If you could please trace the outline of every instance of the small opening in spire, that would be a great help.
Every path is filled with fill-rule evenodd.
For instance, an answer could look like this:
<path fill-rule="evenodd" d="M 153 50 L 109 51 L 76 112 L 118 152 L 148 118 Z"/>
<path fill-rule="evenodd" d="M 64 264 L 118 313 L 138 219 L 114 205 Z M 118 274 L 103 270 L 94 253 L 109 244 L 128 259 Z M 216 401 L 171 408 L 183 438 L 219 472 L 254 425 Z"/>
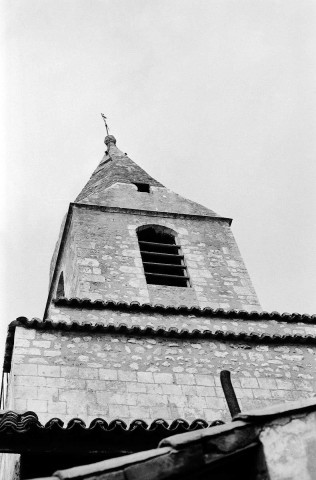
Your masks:
<path fill-rule="evenodd" d="M 137 189 L 139 192 L 143 192 L 150 193 L 150 185 L 145 183 L 134 183 L 137 188 Z"/>

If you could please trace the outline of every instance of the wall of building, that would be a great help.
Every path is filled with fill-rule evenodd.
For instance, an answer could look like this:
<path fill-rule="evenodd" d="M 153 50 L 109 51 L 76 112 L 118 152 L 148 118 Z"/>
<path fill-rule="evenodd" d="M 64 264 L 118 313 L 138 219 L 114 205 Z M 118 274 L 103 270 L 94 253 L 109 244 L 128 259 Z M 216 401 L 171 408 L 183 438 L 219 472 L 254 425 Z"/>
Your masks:
<path fill-rule="evenodd" d="M 220 341 L 216 340 L 171 338 L 158 336 L 133 336 L 129 335 L 85 332 L 38 331 L 22 327 L 16 328 L 11 380 L 14 387 L 9 407 L 18 411 L 34 410 L 42 422 L 56 416 L 67 421 L 77 416 L 88 422 L 100 415 L 109 421 L 119 417 L 128 423 L 138 417 L 149 422 L 161 417 L 170 422 L 177 418 L 183 418 L 190 422 L 199 417 L 210 421 L 222 418 L 227 420 L 229 415 L 219 380 L 219 372 L 223 369 L 229 369 L 232 373 L 233 384 L 243 410 L 256 408 L 271 404 L 315 395 L 316 348 L 311 346 L 298 346 L 294 344 L 275 345 L 266 343 L 257 344 L 238 340 Z"/>
<path fill-rule="evenodd" d="M 315 457 L 316 447 L 316 411 L 308 413 L 304 412 L 281 417 L 265 424 L 260 435 L 260 440 L 263 446 L 265 458 L 269 474 L 270 480 L 294 480 L 298 479 L 307 480 L 314 480 L 316 477 L 316 461 Z"/>
<path fill-rule="evenodd" d="M 0 453 L 0 466 L 1 480 L 19 480 L 20 478 L 20 455 L 16 454 Z"/>
<path fill-rule="evenodd" d="M 181 305 L 231 309 L 260 310 L 259 303 L 229 226 L 227 222 L 215 218 L 204 220 L 188 217 L 160 217 L 75 208 L 69 236 L 71 248 L 66 248 L 62 263 L 65 273 L 65 284 L 69 284 L 68 295 L 94 300 L 98 299 L 172 305 Z M 145 277 L 137 239 L 136 230 L 140 225 L 160 224 L 177 232 L 177 239 L 182 248 L 191 282 L 191 288 L 147 285 Z M 72 280 L 78 277 L 78 283 Z"/>

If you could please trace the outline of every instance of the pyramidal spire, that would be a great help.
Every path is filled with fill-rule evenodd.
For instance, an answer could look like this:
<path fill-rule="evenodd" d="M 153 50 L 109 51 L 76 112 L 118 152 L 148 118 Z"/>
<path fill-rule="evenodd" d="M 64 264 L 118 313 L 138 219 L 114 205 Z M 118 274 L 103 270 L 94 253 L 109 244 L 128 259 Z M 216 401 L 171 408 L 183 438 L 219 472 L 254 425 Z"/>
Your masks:
<path fill-rule="evenodd" d="M 133 185 L 135 189 L 137 185 L 145 185 L 159 187 L 163 187 L 163 185 L 154 179 L 128 157 L 127 154 L 118 149 L 116 145 L 116 138 L 112 135 L 106 135 L 104 142 L 107 149 L 103 158 L 86 185 L 78 196 L 76 202 L 92 203 L 97 204 L 107 204 L 108 196 L 108 190 L 115 185 L 128 184 Z"/>
<path fill-rule="evenodd" d="M 144 210 L 213 216 L 218 216 L 215 212 L 197 203 L 187 199 L 173 192 L 152 177 L 132 160 L 116 146 L 116 138 L 110 134 L 105 115 L 101 114 L 105 123 L 107 135 L 104 141 L 107 148 L 103 157 L 100 163 L 93 173 L 88 182 L 75 200 L 76 203 L 82 203 L 110 207 L 114 207 Z"/>

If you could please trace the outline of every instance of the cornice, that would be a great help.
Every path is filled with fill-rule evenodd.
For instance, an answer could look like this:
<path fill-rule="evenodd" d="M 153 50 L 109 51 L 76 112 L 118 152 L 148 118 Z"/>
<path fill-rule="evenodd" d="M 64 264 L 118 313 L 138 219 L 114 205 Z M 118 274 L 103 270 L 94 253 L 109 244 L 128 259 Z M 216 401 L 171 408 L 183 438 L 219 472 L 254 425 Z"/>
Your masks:
<path fill-rule="evenodd" d="M 230 226 L 232 222 L 231 218 L 214 215 L 200 215 L 181 213 L 150 210 L 136 209 L 121 207 L 106 206 L 102 205 L 81 203 L 77 202 L 73 202 L 69 204 L 71 207 L 75 207 L 92 210 L 97 210 L 109 212 L 114 213 L 120 213 L 134 215 L 149 216 L 169 218 L 179 218 L 195 220 L 202 220 L 223 221 L 229 223 Z"/>

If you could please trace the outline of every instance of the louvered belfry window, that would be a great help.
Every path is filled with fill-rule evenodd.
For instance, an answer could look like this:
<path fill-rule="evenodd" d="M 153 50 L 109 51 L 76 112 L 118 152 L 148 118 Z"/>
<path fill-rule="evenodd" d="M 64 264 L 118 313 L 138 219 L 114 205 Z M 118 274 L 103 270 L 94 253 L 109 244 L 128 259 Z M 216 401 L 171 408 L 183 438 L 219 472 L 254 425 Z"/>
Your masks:
<path fill-rule="evenodd" d="M 137 233 L 139 244 L 146 280 L 148 284 L 165 285 L 179 287 L 190 287 L 189 278 L 182 253 L 180 245 L 177 245 L 175 237 L 167 228 L 159 226 L 148 226 L 139 229 Z"/>

